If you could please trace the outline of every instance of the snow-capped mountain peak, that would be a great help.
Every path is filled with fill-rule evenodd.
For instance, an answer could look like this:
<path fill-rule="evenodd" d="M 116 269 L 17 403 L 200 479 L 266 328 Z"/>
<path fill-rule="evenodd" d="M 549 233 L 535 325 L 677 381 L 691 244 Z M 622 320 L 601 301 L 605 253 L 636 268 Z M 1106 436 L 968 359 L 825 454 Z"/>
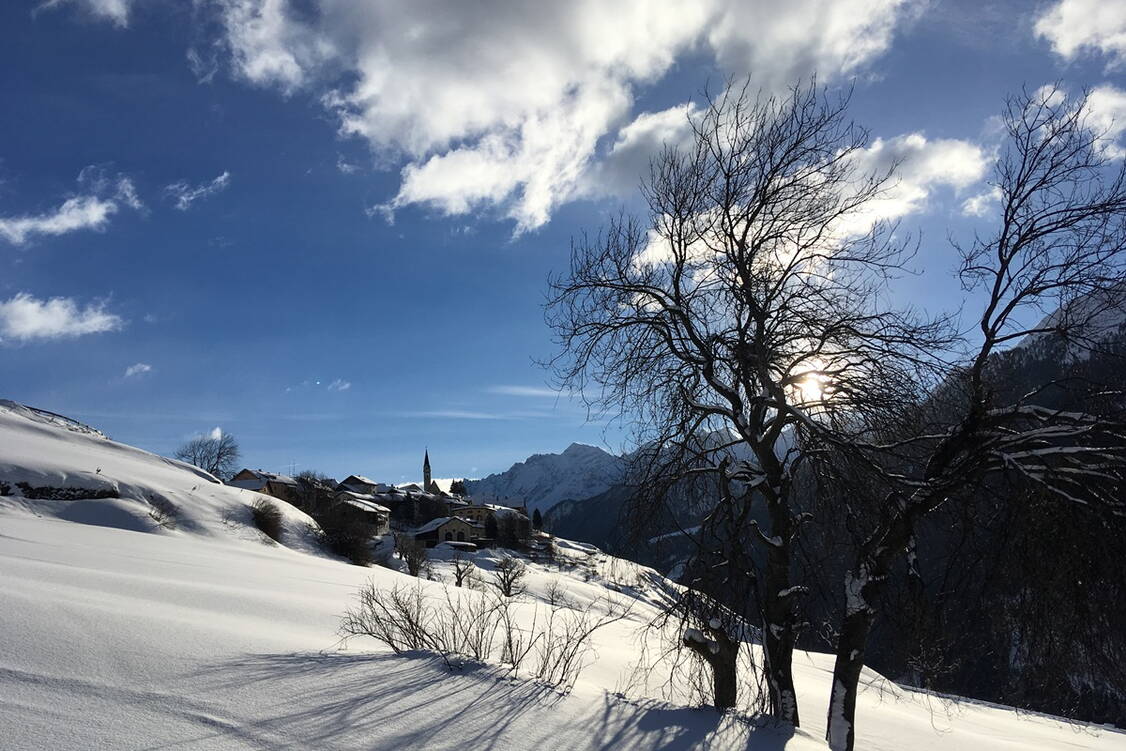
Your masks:
<path fill-rule="evenodd" d="M 471 497 L 481 500 L 494 500 L 513 504 L 526 503 L 529 509 L 545 511 L 562 501 L 588 498 L 603 492 L 623 479 L 625 460 L 598 447 L 579 443 L 572 443 L 560 454 L 534 454 L 524 461 L 516 463 L 507 471 L 491 475 L 480 480 L 466 481 L 467 490 Z"/>

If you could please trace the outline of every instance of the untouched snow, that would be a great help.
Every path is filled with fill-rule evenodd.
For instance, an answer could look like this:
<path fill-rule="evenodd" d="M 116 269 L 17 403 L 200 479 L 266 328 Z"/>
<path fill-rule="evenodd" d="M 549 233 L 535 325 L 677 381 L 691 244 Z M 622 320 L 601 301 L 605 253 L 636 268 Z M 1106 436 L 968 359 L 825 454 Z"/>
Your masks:
<path fill-rule="evenodd" d="M 445 583 L 420 581 L 387 568 L 360 568 L 311 552 L 268 543 L 233 516 L 254 494 L 218 486 L 178 464 L 110 441 L 0 409 L 0 481 L 15 475 L 86 481 L 92 465 L 122 492 L 119 499 L 52 501 L 0 498 L 0 749 L 493 749 L 739 749 L 805 751 L 821 748 L 832 663 L 829 655 L 798 653 L 794 666 L 805 728 L 794 733 L 691 707 L 684 694 L 664 695 L 660 670 L 647 682 L 632 669 L 643 641 L 656 650 L 655 635 L 643 631 L 664 583 L 655 572 L 561 540 L 562 567 L 532 564 L 518 610 L 523 623 L 558 589 L 581 612 L 605 598 L 634 605 L 630 616 L 597 633 L 588 667 L 568 696 L 486 666 L 451 672 L 432 656 L 397 656 L 368 638 L 340 642 L 336 626 L 360 586 L 371 580 L 378 588 L 420 584 L 429 597 L 441 598 Z M 974 749 L 1125 749 L 1126 734 L 973 702 L 953 702 L 900 688 L 868 672 L 858 706 L 857 748 L 876 751 Z M 143 494 L 161 492 L 179 505 L 181 524 L 174 530 L 150 523 Z M 497 554 L 484 552 L 473 556 L 486 577 Z M 435 572 L 449 582 L 449 562 L 435 560 Z M 298 541 L 298 511 L 286 516 Z"/>
<path fill-rule="evenodd" d="M 0 496 L 0 510 L 60 518 L 83 523 L 152 532 L 170 536 L 185 535 L 231 539 L 257 544 L 264 538 L 253 525 L 250 505 L 261 498 L 273 502 L 283 512 L 283 543 L 290 548 L 314 553 L 319 550 L 310 530 L 313 520 L 295 507 L 252 491 L 227 486 L 196 467 L 115 442 L 91 428 L 8 401 L 0 400 L 0 482 L 10 486 L 9 497 Z M 79 500 L 68 501 L 24 499 L 16 483 L 25 483 L 33 488 L 69 489 Z M 83 490 L 96 497 L 82 499 Z"/>
<path fill-rule="evenodd" d="M 515 503 L 526 502 L 530 512 L 535 509 L 544 512 L 563 500 L 582 500 L 602 493 L 622 479 L 625 467 L 625 460 L 596 447 L 573 442 L 562 454 L 537 454 L 515 464 L 505 472 L 466 482 L 467 492 L 473 500 Z"/>

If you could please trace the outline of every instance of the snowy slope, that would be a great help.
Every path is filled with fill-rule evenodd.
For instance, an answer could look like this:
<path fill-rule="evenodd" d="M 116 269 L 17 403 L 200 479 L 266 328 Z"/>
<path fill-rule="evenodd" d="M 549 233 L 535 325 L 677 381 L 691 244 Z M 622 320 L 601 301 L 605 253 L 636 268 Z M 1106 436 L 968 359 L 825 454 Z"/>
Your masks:
<path fill-rule="evenodd" d="M 8 406 L 0 411 L 0 473 L 84 488 L 98 479 L 121 496 L 99 500 L 120 505 L 123 515 L 93 514 L 98 524 L 78 523 L 52 507 L 72 508 L 84 502 L 0 498 L 0 749 L 377 749 L 734 749 L 808 751 L 821 748 L 832 657 L 799 652 L 794 666 L 805 727 L 794 734 L 694 707 L 683 683 L 666 684 L 667 669 L 659 663 L 647 679 L 635 670 L 642 646 L 659 653 L 659 635 L 648 629 L 664 580 L 648 569 L 601 554 L 589 546 L 560 541 L 562 566 L 531 564 L 528 593 L 518 598 L 517 619 L 527 627 L 554 590 L 562 589 L 576 611 L 587 612 L 603 597 L 633 607 L 631 615 L 594 635 L 595 654 L 570 694 L 565 696 L 486 666 L 451 672 L 431 656 L 395 656 L 371 639 L 339 640 L 339 617 L 367 580 L 382 590 L 409 584 L 439 602 L 448 585 L 440 581 L 421 581 L 386 568 L 358 568 L 330 558 L 264 544 L 228 516 L 249 497 L 182 466 L 90 433 L 77 432 Z M 970 702 L 952 702 L 899 688 L 868 672 L 858 708 L 858 748 L 879 751 L 977 749 L 1125 749 L 1126 734 Z M 148 493 L 162 493 L 180 507 L 176 530 L 147 524 L 143 507 Z M 449 582 L 450 563 L 437 560 L 435 574 Z M 485 571 L 495 554 L 477 553 L 476 562 Z"/>
<path fill-rule="evenodd" d="M 573 442 L 562 454 L 537 454 L 513 465 L 509 470 L 480 479 L 466 482 L 468 494 L 475 499 L 520 502 L 526 502 L 529 510 L 538 509 L 544 512 L 561 501 L 585 499 L 602 493 L 622 479 L 625 467 L 625 460 L 596 447 Z"/>
<path fill-rule="evenodd" d="M 250 505 L 265 495 L 227 486 L 199 468 L 109 440 L 97 430 L 54 414 L 42 412 L 4 399 L 0 404 L 0 508 L 15 512 L 165 535 L 193 535 L 261 545 L 263 537 L 252 524 Z M 313 520 L 290 504 L 274 501 L 284 516 L 283 545 L 310 553 L 319 549 L 310 530 Z"/>

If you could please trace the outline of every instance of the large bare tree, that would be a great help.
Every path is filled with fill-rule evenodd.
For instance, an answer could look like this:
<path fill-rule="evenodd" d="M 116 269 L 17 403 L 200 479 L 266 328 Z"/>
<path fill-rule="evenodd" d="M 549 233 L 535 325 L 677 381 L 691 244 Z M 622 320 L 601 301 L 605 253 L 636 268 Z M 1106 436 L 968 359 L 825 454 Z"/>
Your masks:
<path fill-rule="evenodd" d="M 853 749 L 857 691 L 867 640 L 878 613 L 878 604 L 896 566 L 911 547 L 920 520 L 943 505 L 1012 477 L 1041 496 L 1107 513 L 1126 514 L 1126 426 L 1111 413 L 1093 414 L 1045 406 L 1043 396 L 1049 389 L 1080 386 L 1091 392 L 1099 386 L 1052 379 L 1015 398 L 999 399 L 990 379 L 997 353 L 1020 340 L 1033 347 L 1038 336 L 1067 342 L 1073 356 L 1081 356 L 1083 347 L 1097 347 L 1108 320 L 1120 321 L 1126 281 L 1126 167 L 1113 163 L 1102 133 L 1094 127 L 1085 98 L 1071 99 L 1055 88 L 1012 97 L 1003 115 L 1007 138 L 995 168 L 996 209 L 993 232 L 961 248 L 963 284 L 980 307 L 966 356 L 932 395 L 931 406 L 942 401 L 935 427 L 902 434 L 902 425 L 891 433 L 895 440 L 860 440 L 838 445 L 837 459 L 850 454 L 872 487 L 886 489 L 843 582 L 844 615 L 837 633 L 837 651 L 828 721 L 828 739 L 833 749 Z M 1122 406 L 1122 392 L 1103 395 Z"/>
<path fill-rule="evenodd" d="M 625 415 L 637 430 L 639 466 L 645 501 L 660 503 L 663 492 L 689 476 L 711 475 L 711 537 L 725 542 L 710 573 L 747 585 L 751 600 L 735 610 L 756 620 L 761 630 L 771 710 L 776 718 L 797 725 L 800 719 L 790 663 L 801 626 L 797 603 L 805 588 L 793 579 L 793 549 L 805 516 L 794 504 L 792 483 L 805 455 L 803 443 L 806 433 L 846 430 L 863 414 L 903 401 L 897 390 L 916 388 L 912 370 L 929 366 L 929 353 L 943 346 L 943 328 L 884 305 L 887 277 L 901 267 L 912 250 L 869 211 L 891 186 L 894 165 L 879 174 L 866 174 L 857 165 L 869 135 L 846 118 L 847 95 L 832 96 L 812 82 L 780 97 L 757 95 L 746 86 L 730 88 L 710 101 L 702 116 L 692 121 L 692 145 L 664 150 L 641 189 L 650 209 L 646 222 L 622 215 L 600 233 L 574 242 L 570 272 L 553 281 L 548 316 L 562 347 L 554 366 L 561 382 L 583 396 L 595 411 Z M 731 674 L 743 635 L 731 618 L 708 618 L 685 641 L 710 655 L 711 668 Z M 716 704 L 733 704 L 735 692 L 717 684 Z M 723 588 L 700 585 L 704 593 Z"/>

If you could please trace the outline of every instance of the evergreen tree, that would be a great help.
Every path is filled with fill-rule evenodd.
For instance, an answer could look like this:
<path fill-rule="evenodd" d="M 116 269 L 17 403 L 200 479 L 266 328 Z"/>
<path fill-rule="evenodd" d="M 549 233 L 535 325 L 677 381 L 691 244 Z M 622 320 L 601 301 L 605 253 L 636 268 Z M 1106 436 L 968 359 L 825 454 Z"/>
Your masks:
<path fill-rule="evenodd" d="M 541 512 L 539 509 L 535 509 L 533 513 L 532 520 L 532 525 L 534 529 L 538 530 L 542 530 L 543 526 L 543 520 Z"/>

